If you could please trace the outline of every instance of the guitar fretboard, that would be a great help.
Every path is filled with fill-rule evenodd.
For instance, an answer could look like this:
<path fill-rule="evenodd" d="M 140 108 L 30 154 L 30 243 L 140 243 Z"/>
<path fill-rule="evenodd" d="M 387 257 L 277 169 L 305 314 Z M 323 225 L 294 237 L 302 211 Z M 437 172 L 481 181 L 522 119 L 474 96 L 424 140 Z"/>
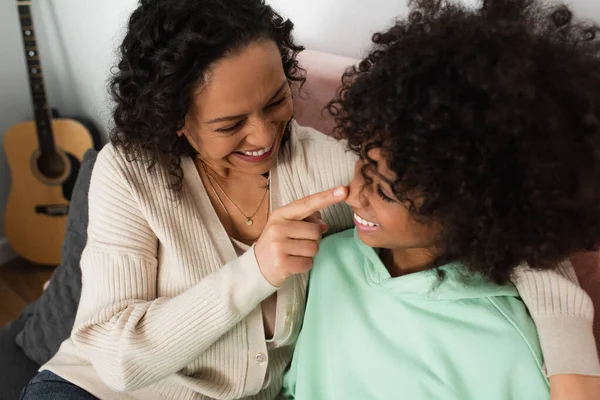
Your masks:
<path fill-rule="evenodd" d="M 39 55 L 36 32 L 33 23 L 30 0 L 17 0 L 17 4 L 19 15 L 27 67 L 35 120 L 37 129 L 39 145 L 42 153 L 54 152 L 55 148 L 52 131 L 50 112 L 47 101 L 42 68 Z"/>

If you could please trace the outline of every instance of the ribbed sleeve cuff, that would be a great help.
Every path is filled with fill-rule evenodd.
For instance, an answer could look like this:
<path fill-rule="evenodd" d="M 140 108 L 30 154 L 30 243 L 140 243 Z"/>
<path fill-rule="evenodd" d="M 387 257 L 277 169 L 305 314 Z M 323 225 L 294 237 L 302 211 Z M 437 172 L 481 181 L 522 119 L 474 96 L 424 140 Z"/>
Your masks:
<path fill-rule="evenodd" d="M 229 295 L 233 301 L 233 303 L 242 315 L 247 315 L 262 301 L 275 292 L 278 288 L 274 286 L 263 276 L 255 256 L 254 247 L 253 247 L 236 260 L 239 268 L 235 268 L 235 279 L 230 291 Z"/>
<path fill-rule="evenodd" d="M 539 336 L 548 376 L 560 374 L 574 374 L 594 376 L 600 376 L 600 363 L 598 359 L 597 349 L 592 326 L 594 321 L 581 317 L 564 314 L 536 315 L 535 322 Z"/>
<path fill-rule="evenodd" d="M 565 374 L 574 374 L 600 376 L 600 364 L 593 332 L 594 307 L 590 298 L 584 290 L 578 285 L 576 275 L 570 262 L 567 260 L 555 270 L 532 270 L 528 268 L 519 268 L 514 282 L 530 312 L 537 328 L 548 375 Z"/>

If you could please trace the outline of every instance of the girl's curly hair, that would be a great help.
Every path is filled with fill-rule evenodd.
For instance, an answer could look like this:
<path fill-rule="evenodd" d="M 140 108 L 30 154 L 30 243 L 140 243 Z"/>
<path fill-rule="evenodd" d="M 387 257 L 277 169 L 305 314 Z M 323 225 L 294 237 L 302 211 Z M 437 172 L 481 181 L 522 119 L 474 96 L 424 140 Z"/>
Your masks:
<path fill-rule="evenodd" d="M 399 177 L 392 187 L 399 199 L 408 202 L 411 213 L 419 221 L 439 221 L 442 227 L 440 238 L 442 250 L 438 263 L 450 259 L 461 261 L 472 271 L 481 273 L 492 281 L 502 284 L 509 279 L 515 267 L 525 262 L 534 268 L 552 268 L 575 251 L 592 248 L 600 241 L 600 69 L 599 28 L 577 21 L 566 6 L 550 8 L 532 0 L 484 0 L 474 9 L 443 0 L 413 0 L 408 18 L 398 21 L 390 30 L 373 35 L 374 49 L 358 66 L 347 70 L 342 79 L 342 87 L 328 108 L 336 120 L 336 132 L 348 140 L 349 147 L 367 161 L 366 168 L 372 168 L 374 161 L 367 156 L 370 149 L 381 148 L 389 166 Z M 363 170 L 366 180 L 371 172 Z M 411 201 L 417 193 L 419 202 Z"/>
<path fill-rule="evenodd" d="M 208 68 L 220 59 L 243 49 L 254 41 L 266 39 L 274 41 L 280 50 L 284 71 L 289 81 L 301 84 L 305 81 L 304 71 L 298 65 L 297 56 L 304 48 L 294 43 L 292 35 L 293 23 L 284 19 L 262 0 L 142 0 L 129 19 L 126 35 L 120 47 L 120 59 L 110 82 L 110 92 L 116 104 L 114 111 L 114 128 L 111 133 L 111 142 L 123 149 L 129 160 L 143 157 L 151 170 L 157 163 L 171 175 L 171 187 L 177 194 L 182 188 L 183 171 L 180 164 L 182 156 L 191 156 L 196 153 L 185 137 L 180 138 L 175 134 L 182 129 L 191 103 L 193 90 L 201 83 Z"/>

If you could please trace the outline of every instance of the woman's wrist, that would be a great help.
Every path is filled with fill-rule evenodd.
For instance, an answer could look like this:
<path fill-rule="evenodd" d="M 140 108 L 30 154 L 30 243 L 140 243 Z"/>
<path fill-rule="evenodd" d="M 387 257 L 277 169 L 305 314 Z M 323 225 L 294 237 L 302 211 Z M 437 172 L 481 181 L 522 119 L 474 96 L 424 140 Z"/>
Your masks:
<path fill-rule="evenodd" d="M 551 396 L 551 400 L 595 400 L 600 399 L 600 377 L 571 374 L 558 374 L 550 377 Z"/>

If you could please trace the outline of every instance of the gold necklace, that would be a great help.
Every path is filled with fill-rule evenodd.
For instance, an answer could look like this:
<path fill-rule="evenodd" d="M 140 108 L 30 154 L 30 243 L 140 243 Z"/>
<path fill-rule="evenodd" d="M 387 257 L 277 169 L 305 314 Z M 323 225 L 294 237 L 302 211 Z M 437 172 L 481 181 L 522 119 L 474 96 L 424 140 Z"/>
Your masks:
<path fill-rule="evenodd" d="M 218 182 L 208 171 L 204 163 L 202 163 L 203 168 L 208 178 L 214 193 L 216 196 L 219 202 L 229 217 L 233 221 L 229 213 L 213 185 L 213 180 L 220 190 L 225 196 L 230 203 L 245 217 L 247 226 L 253 226 L 253 219 L 260 209 L 264 201 L 269 190 L 268 185 L 256 211 L 248 217 L 240 208 L 227 194 L 223 188 Z"/>
<path fill-rule="evenodd" d="M 256 238 L 253 239 L 243 236 L 235 226 L 233 219 L 229 213 L 228 211 L 214 187 L 211 180 L 209 178 L 208 182 L 215 196 L 220 204 L 224 210 L 227 216 L 231 222 L 232 223 L 232 227 L 240 238 L 244 241 L 249 242 L 255 242 Z"/>

